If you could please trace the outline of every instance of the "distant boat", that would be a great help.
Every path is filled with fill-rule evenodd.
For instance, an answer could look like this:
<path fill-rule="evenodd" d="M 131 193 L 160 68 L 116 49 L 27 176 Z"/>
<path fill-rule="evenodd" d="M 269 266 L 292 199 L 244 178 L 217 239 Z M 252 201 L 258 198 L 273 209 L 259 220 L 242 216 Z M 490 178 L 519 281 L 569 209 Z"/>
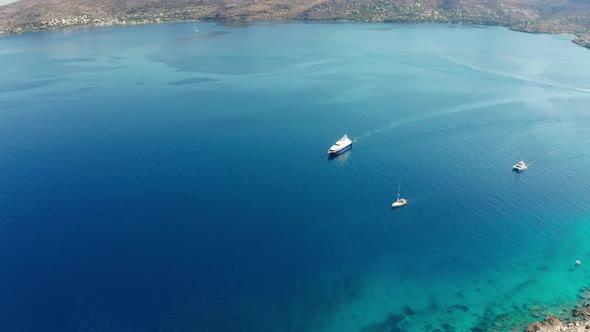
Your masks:
<path fill-rule="evenodd" d="M 514 165 L 512 169 L 515 171 L 519 172 L 523 172 L 528 169 L 528 165 L 521 159 L 522 157 L 522 152 L 523 148 L 521 148 L 521 153 L 520 151 L 519 159 L 518 163 Z"/>
<path fill-rule="evenodd" d="M 348 138 L 346 134 L 332 146 L 330 148 L 327 153 L 332 156 L 334 156 L 342 153 L 348 150 L 352 147 L 352 141 Z"/>
<path fill-rule="evenodd" d="M 521 159 L 518 163 L 513 166 L 513 170 L 518 172 L 522 172 L 528 169 L 528 165 L 523 161 Z"/>
<path fill-rule="evenodd" d="M 401 207 L 407 204 L 407 200 L 405 198 L 401 198 L 400 196 L 401 180 L 400 180 L 398 184 L 397 200 L 393 203 L 392 204 L 392 208 L 396 208 Z"/>
<path fill-rule="evenodd" d="M 199 33 L 199 30 L 195 28 L 197 27 L 195 25 L 194 33 Z"/>

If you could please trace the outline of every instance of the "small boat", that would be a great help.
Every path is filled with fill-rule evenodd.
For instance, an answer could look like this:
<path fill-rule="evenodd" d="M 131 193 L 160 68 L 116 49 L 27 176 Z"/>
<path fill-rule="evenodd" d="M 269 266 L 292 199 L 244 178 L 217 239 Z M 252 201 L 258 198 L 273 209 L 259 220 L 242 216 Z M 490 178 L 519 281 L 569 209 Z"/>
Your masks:
<path fill-rule="evenodd" d="M 580 260 L 576 260 L 575 263 L 576 265 L 580 265 L 581 263 L 581 261 Z"/>
<path fill-rule="evenodd" d="M 348 150 L 352 147 L 352 141 L 348 138 L 346 134 L 342 137 L 342 138 L 335 143 L 327 152 L 329 155 L 334 156 L 342 153 Z"/>
<path fill-rule="evenodd" d="M 397 200 L 393 203 L 392 204 L 392 208 L 396 208 L 401 207 L 407 204 L 407 200 L 405 198 L 401 198 L 400 195 L 401 179 L 400 182 L 398 185 Z"/>
<path fill-rule="evenodd" d="M 524 161 L 520 160 L 517 164 L 514 165 L 512 169 L 515 171 L 520 172 L 521 172 L 525 171 L 528 167 L 528 166 Z"/>
<path fill-rule="evenodd" d="M 521 148 L 519 158 L 517 159 L 519 159 L 518 163 L 514 165 L 512 169 L 517 172 L 521 172 L 525 171 L 528 167 L 528 166 L 522 159 L 522 153 L 524 146 L 524 144 Z"/>

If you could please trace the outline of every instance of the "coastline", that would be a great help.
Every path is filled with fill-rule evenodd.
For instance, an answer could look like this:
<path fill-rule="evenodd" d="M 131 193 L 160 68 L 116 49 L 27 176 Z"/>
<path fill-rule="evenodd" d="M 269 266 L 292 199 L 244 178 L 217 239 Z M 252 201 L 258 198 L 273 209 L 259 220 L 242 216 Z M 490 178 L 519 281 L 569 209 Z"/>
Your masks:
<path fill-rule="evenodd" d="M 523 29 L 516 27 L 506 27 L 513 31 L 526 33 L 537 34 L 557 34 L 572 35 L 575 37 L 572 42 L 577 45 L 585 48 L 590 49 L 590 33 L 580 34 L 582 33 L 570 33 L 563 31 L 549 31 L 535 30 Z"/>
<path fill-rule="evenodd" d="M 174 16 L 170 17 L 161 14 L 155 15 L 101 19 L 91 18 L 86 15 L 63 19 L 56 19 L 36 24 L 28 24 L 10 29 L 4 28 L 0 26 L 0 37 L 36 32 L 55 31 L 64 30 L 69 28 L 88 27 L 97 27 L 130 26 L 202 21 L 215 22 L 244 23 L 255 23 L 266 22 L 275 23 L 304 22 L 323 22 L 370 23 L 393 23 L 416 24 L 432 23 L 451 24 L 480 25 L 494 27 L 503 27 L 516 32 L 536 34 L 556 34 L 573 35 L 575 38 L 571 41 L 577 45 L 585 48 L 590 49 L 590 33 L 583 34 L 564 30 L 545 30 L 525 27 L 522 23 L 520 25 L 500 22 L 462 22 L 434 20 L 430 21 L 426 20 L 386 20 L 378 21 L 342 19 L 315 19 L 294 17 L 292 18 L 268 19 L 231 19 L 214 16 L 207 16 L 199 18 L 181 18 Z"/>

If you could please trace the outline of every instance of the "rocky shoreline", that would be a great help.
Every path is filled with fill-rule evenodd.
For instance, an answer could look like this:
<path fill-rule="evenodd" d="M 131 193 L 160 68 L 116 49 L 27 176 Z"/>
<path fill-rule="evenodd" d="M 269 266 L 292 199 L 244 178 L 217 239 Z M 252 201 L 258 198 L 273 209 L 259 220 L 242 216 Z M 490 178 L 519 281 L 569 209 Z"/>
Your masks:
<path fill-rule="evenodd" d="M 576 44 L 583 47 L 590 49 L 590 34 L 588 34 L 583 36 L 582 36 L 572 41 Z"/>
<path fill-rule="evenodd" d="M 564 310 L 565 315 L 561 318 L 551 315 L 546 316 L 544 320 L 532 323 L 527 326 L 525 332 L 573 332 L 590 331 L 590 290 L 584 290 L 579 296 L 579 300 L 571 310 L 565 309 Z"/>
<path fill-rule="evenodd" d="M 536 322 L 531 324 L 526 328 L 526 332 L 575 332 L 590 331 L 590 321 L 586 318 L 577 321 L 571 322 L 565 322 L 559 318 L 551 315 L 546 317 L 544 321 Z"/>

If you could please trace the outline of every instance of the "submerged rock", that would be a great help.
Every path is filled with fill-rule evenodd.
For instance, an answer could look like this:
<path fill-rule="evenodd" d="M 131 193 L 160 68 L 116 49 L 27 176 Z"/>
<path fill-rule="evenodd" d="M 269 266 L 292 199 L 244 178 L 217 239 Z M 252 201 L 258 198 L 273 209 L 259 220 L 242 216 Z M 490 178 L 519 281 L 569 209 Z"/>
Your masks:
<path fill-rule="evenodd" d="M 414 316 L 416 313 L 413 309 L 408 306 L 405 306 L 403 309 L 403 311 L 404 315 L 409 316 Z"/>

